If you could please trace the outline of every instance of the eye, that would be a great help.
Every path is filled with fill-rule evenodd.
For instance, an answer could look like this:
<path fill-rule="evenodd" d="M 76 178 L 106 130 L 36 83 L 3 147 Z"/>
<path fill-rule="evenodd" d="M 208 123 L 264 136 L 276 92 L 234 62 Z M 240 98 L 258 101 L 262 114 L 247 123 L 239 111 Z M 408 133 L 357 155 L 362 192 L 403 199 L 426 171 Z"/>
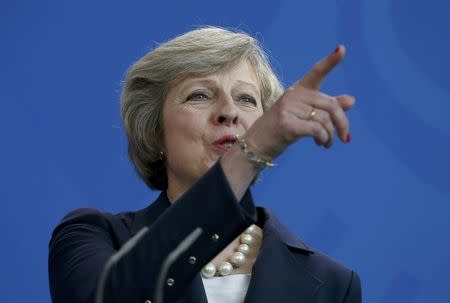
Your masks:
<path fill-rule="evenodd" d="M 186 99 L 186 101 L 204 101 L 209 99 L 209 96 L 204 92 L 192 92 Z"/>
<path fill-rule="evenodd" d="M 239 100 L 242 102 L 251 104 L 255 106 L 257 106 L 257 102 L 256 102 L 255 98 L 250 95 L 246 94 L 243 94 L 239 96 Z"/>

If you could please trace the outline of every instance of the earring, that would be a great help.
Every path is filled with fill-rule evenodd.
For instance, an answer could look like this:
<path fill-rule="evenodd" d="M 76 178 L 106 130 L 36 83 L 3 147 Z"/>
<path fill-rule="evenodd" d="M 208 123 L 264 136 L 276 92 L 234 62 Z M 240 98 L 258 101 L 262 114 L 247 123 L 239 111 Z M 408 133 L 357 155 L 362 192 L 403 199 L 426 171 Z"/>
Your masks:
<path fill-rule="evenodd" d="M 164 155 L 163 151 L 160 151 L 159 155 L 160 153 L 160 160 L 163 160 L 164 159 Z"/>

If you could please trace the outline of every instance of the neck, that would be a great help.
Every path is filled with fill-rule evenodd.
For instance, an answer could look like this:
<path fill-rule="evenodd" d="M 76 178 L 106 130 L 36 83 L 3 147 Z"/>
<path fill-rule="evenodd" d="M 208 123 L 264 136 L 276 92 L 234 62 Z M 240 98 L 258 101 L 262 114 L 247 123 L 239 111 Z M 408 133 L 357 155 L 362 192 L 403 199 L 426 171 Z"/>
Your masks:
<path fill-rule="evenodd" d="M 169 200 L 169 201 L 172 205 L 177 200 L 188 190 L 191 185 L 190 184 L 186 184 L 181 182 L 173 181 L 176 178 L 170 178 L 169 176 L 168 181 L 167 196 Z"/>
<path fill-rule="evenodd" d="M 172 187 L 168 186 L 167 192 L 167 196 L 170 203 L 172 204 L 182 195 L 184 191 L 177 190 Z"/>

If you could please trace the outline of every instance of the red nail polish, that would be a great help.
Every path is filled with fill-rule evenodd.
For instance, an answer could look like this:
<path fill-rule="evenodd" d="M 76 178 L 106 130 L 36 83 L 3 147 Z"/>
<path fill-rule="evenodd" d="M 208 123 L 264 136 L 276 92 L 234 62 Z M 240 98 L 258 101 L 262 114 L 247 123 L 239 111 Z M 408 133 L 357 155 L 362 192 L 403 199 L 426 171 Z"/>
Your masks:
<path fill-rule="evenodd" d="M 340 49 L 340 45 L 338 45 L 334 51 L 335 54 L 338 53 Z"/>
<path fill-rule="evenodd" d="M 351 136 L 349 132 L 346 137 L 346 143 L 349 143 L 351 140 Z"/>

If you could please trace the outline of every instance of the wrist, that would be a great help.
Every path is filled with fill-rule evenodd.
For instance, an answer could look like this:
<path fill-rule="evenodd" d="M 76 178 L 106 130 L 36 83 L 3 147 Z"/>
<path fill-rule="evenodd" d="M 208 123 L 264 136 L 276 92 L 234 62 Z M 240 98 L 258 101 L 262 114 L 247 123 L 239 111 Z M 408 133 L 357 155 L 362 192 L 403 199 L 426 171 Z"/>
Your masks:
<path fill-rule="evenodd" d="M 258 169 L 251 163 L 247 159 L 244 153 L 239 148 L 238 144 L 234 144 L 227 153 L 226 153 L 221 157 L 220 162 L 225 175 L 230 186 L 235 195 L 237 201 L 240 201 L 246 191 L 258 174 Z"/>
<path fill-rule="evenodd" d="M 251 163 L 260 171 L 266 168 L 273 167 L 277 165 L 270 160 L 272 159 L 267 159 L 267 157 L 262 156 L 253 150 L 253 147 L 250 143 L 250 148 L 245 137 L 246 136 L 243 136 L 235 135 L 236 143 L 244 154 L 247 160 Z"/>

